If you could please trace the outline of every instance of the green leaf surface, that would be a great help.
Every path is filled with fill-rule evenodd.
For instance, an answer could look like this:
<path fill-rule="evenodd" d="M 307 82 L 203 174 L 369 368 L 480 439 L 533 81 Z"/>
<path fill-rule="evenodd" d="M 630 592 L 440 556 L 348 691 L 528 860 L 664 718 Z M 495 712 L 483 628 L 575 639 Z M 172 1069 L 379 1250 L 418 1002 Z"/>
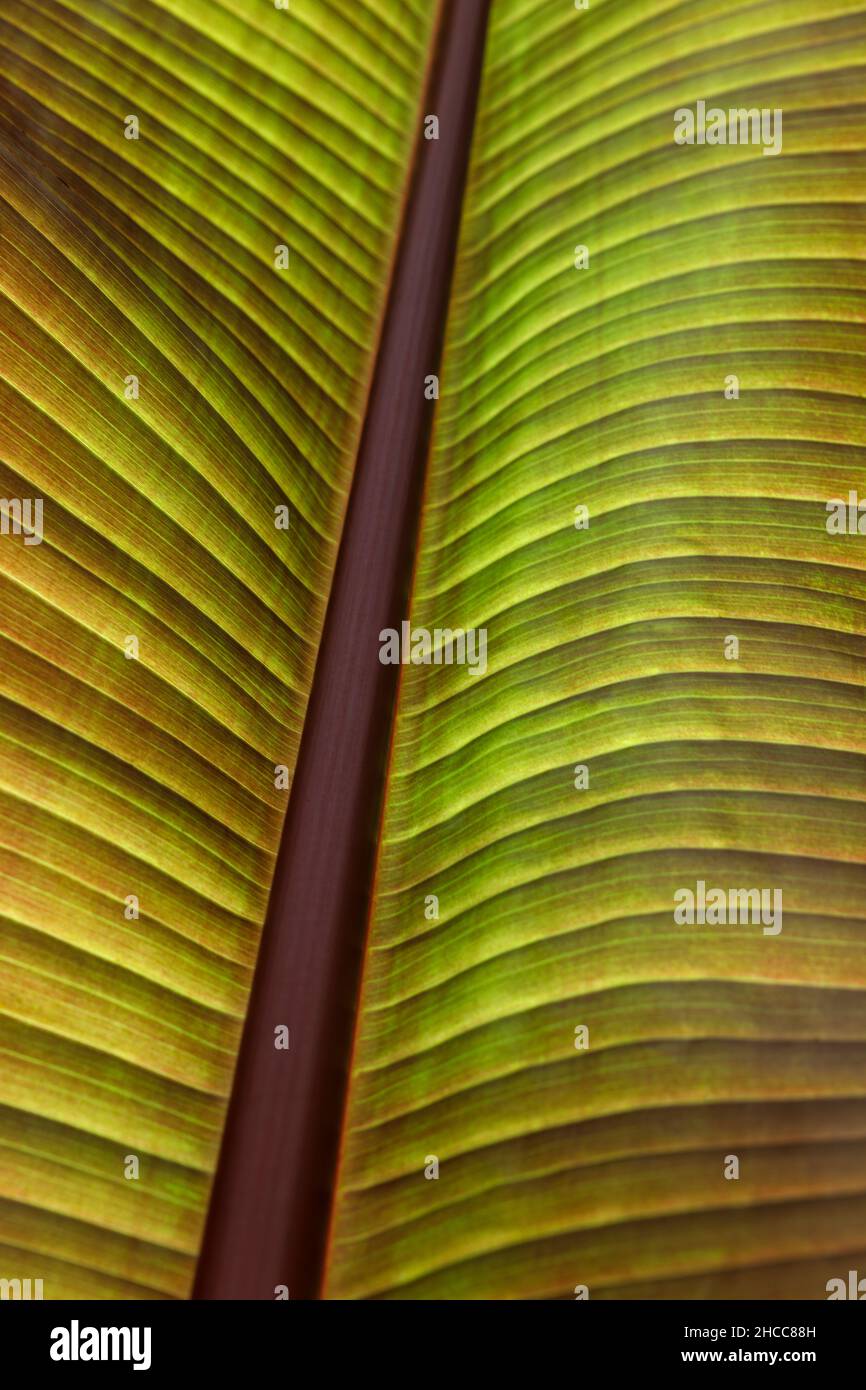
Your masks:
<path fill-rule="evenodd" d="M 0 402 L 0 493 L 45 501 L 42 544 L 5 534 L 0 542 L 0 873 L 0 1268 L 43 1278 L 46 1298 L 172 1297 L 189 1293 L 287 796 L 275 787 L 275 766 L 294 765 L 375 354 L 427 62 L 430 7 L 298 0 L 282 12 L 267 0 L 8 0 L 0 17 Z M 289 530 L 275 529 L 275 507 L 289 506 Z M 139 139 L 124 138 L 128 115 L 139 117 Z M 128 894 L 139 898 L 139 918 L 124 916 Z M 140 1160 L 138 1179 L 124 1176 L 128 1155 Z M 125 658 L 128 636 L 138 637 L 139 660 Z M 275 267 L 277 246 L 289 249 L 288 269 Z"/>
<path fill-rule="evenodd" d="M 487 629 L 487 672 L 463 665 L 403 665 L 325 1293 L 333 1298 L 571 1298 L 585 1284 L 591 1297 L 816 1298 L 866 1245 L 863 1138 L 866 1127 L 866 575 L 866 537 L 828 534 L 826 501 L 864 487 L 866 15 L 860 3 L 591 0 L 587 12 L 534 0 L 493 0 L 410 615 L 413 628 Z M 783 110 L 783 150 L 673 143 L 675 109 L 706 106 Z M 675 892 L 709 886 L 782 890 L 783 930 L 767 936 L 758 922 L 685 926 L 674 921 Z M 739 1156 L 739 1180 L 725 1180 L 726 1156 Z M 575 246 L 589 247 L 589 267 L 574 268 Z M 739 377 L 739 398 L 725 399 L 728 376 Z M 575 528 L 575 507 L 588 507 L 589 526 Z M 589 786 L 575 788 L 576 766 L 587 765 Z M 589 1048 L 575 1048 L 577 1027 L 589 1028 Z"/>

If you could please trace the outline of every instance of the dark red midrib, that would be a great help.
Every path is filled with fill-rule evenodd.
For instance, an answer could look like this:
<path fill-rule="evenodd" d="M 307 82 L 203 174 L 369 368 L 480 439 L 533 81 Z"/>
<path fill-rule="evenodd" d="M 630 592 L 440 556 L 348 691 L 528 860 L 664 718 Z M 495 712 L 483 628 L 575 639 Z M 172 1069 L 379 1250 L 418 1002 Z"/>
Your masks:
<path fill-rule="evenodd" d="M 343 1113 L 386 757 L 399 668 L 379 663 L 379 632 L 404 620 L 433 406 L 424 396 L 424 377 L 438 371 L 475 110 L 490 0 L 445 0 L 424 111 L 440 117 L 439 141 L 426 141 L 420 128 L 412 184 L 406 206 L 360 447 L 248 1009 L 193 1295 L 200 1299 L 274 1299 L 276 1286 L 286 1285 L 292 1299 L 318 1297 Z M 291 1030 L 289 1052 L 274 1049 L 274 1029 L 283 1023 Z"/>

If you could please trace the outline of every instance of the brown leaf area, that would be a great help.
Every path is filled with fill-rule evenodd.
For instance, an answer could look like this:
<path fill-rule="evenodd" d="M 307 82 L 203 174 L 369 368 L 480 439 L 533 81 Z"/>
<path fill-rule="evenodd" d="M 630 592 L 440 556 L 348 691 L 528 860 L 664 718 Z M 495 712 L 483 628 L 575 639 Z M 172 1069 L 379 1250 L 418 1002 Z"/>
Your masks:
<path fill-rule="evenodd" d="M 363 417 L 411 150 L 431 17 L 420 12 L 378 17 L 366 7 L 125 0 L 118 4 L 8 0 L 0 16 L 0 388 L 3 515 L 0 563 L 0 1276 L 42 1278 L 45 1298 L 173 1298 L 189 1296 Z M 42 505 L 41 536 L 14 527 L 14 505 Z"/>

